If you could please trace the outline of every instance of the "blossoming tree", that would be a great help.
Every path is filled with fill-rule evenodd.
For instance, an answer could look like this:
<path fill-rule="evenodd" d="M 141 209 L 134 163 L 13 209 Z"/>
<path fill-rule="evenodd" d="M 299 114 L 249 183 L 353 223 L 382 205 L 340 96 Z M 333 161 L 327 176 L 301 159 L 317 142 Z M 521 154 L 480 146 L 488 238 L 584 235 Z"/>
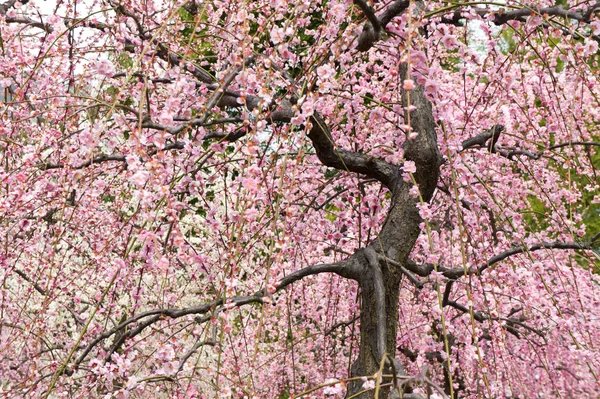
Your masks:
<path fill-rule="evenodd" d="M 591 398 L 600 396 L 600 288 L 598 283 L 600 88 L 598 80 L 599 2 L 427 2 L 402 0 L 242 1 L 99 0 L 7 1 L 0 5 L 0 244 L 0 393 L 6 398 L 267 398 L 316 397 Z"/>

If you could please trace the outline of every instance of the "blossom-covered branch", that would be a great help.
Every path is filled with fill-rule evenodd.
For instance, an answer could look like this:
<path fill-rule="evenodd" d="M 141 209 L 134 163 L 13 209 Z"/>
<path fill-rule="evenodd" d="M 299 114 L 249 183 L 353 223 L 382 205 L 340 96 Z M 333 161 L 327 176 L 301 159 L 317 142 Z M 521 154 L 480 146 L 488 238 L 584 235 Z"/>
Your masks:
<path fill-rule="evenodd" d="M 270 297 L 275 293 L 308 276 L 324 273 L 335 273 L 347 278 L 356 275 L 356 265 L 351 258 L 345 261 L 329 264 L 321 264 L 309 266 L 299 270 L 283 278 L 270 289 L 266 288 L 258 291 L 252 295 L 242 296 L 235 296 L 224 299 L 217 299 L 207 303 L 191 307 L 179 309 L 158 309 L 142 312 L 123 321 L 116 326 L 93 339 L 85 348 L 74 363 L 73 369 L 77 369 L 93 349 L 100 343 L 121 331 L 125 331 L 113 345 L 108 357 L 124 344 L 125 340 L 132 338 L 141 333 L 144 329 L 166 317 L 171 319 L 175 319 L 195 314 L 197 323 L 204 323 L 221 311 L 235 307 L 241 307 L 245 305 L 259 303 L 270 303 Z M 137 323 L 135 328 L 126 330 L 130 325 Z M 198 317 L 208 313 L 212 316 L 200 318 Z"/>

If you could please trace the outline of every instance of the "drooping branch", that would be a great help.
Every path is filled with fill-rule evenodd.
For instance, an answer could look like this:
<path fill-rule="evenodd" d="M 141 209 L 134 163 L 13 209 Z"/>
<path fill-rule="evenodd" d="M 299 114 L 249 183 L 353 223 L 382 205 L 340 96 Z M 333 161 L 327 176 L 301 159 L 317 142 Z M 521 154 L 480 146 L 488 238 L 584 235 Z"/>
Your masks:
<path fill-rule="evenodd" d="M 324 332 L 324 335 L 330 335 L 337 329 L 341 327 L 346 327 L 351 325 L 355 323 L 359 318 L 360 317 L 356 316 L 351 319 L 346 321 L 339 322 L 335 324 L 328 329 Z"/>
<path fill-rule="evenodd" d="M 579 146 L 600 147 L 600 142 L 575 141 L 562 143 L 549 146 L 546 149 L 535 152 L 525 150 L 513 147 L 507 148 L 500 148 L 495 146 L 500 136 L 505 130 L 504 126 L 499 124 L 471 138 L 464 140 L 461 145 L 463 151 L 472 148 L 487 148 L 489 152 L 496 153 L 508 159 L 512 160 L 515 155 L 522 155 L 532 159 L 538 159 L 544 156 L 544 152 L 566 147 L 575 146 Z"/>
<path fill-rule="evenodd" d="M 543 332 L 528 325 L 517 319 L 510 317 L 494 317 L 479 311 L 472 311 L 465 306 L 453 301 L 448 301 L 446 305 L 466 314 L 471 314 L 474 319 L 479 322 L 490 321 L 502 321 L 506 323 L 502 327 L 517 338 L 521 338 L 521 333 L 514 326 L 518 326 L 527 330 L 537 335 L 546 342 L 546 338 Z"/>
<path fill-rule="evenodd" d="M 355 278 L 357 266 L 356 261 L 352 257 L 346 260 L 335 263 L 312 265 L 294 272 L 283 278 L 274 285 L 274 291 L 270 292 L 265 288 L 258 291 L 252 295 L 230 297 L 225 301 L 221 298 L 196 306 L 180 309 L 157 309 L 143 312 L 129 318 L 116 326 L 93 339 L 85 348 L 74 364 L 73 369 L 77 369 L 89 354 L 99 343 L 124 330 L 134 323 L 138 323 L 136 328 L 127 331 L 114 343 L 110 354 L 122 346 L 126 339 L 130 339 L 141 333 L 144 329 L 166 317 L 171 319 L 175 319 L 190 315 L 196 315 L 198 324 L 208 321 L 210 316 L 198 320 L 198 316 L 205 315 L 209 313 L 213 316 L 217 313 L 233 307 L 239 307 L 250 304 L 268 302 L 271 295 L 284 289 L 291 284 L 308 276 L 324 273 L 335 273 L 346 278 Z"/>
<path fill-rule="evenodd" d="M 107 162 L 126 162 L 126 157 L 123 155 L 100 155 L 71 168 L 74 169 L 82 169 L 90 166 L 95 164 L 99 164 Z M 43 163 L 39 165 L 39 170 L 44 170 L 61 169 L 67 167 L 61 164 Z"/>
<path fill-rule="evenodd" d="M 456 279 L 466 275 L 479 274 L 483 273 L 489 267 L 513 255 L 522 253 L 533 252 L 544 249 L 563 249 L 586 250 L 592 250 L 593 241 L 589 242 L 557 242 L 544 242 L 529 246 L 515 247 L 505 251 L 488 259 L 488 261 L 484 264 L 475 269 L 469 269 L 457 268 L 443 272 L 444 276 L 451 279 Z"/>
<path fill-rule="evenodd" d="M 553 145 L 548 148 L 550 150 L 566 147 L 573 146 L 593 146 L 600 147 L 600 142 L 590 142 L 574 141 L 572 142 L 562 143 Z"/>
<path fill-rule="evenodd" d="M 124 155 L 116 155 L 99 155 L 77 165 L 69 167 L 74 170 L 83 169 L 91 166 L 108 162 L 116 162 L 125 163 L 128 158 Z M 243 130 L 239 130 L 232 132 L 211 132 L 206 134 L 201 140 L 209 140 L 216 139 L 221 141 L 234 142 L 245 136 L 246 132 Z M 166 144 L 163 148 L 156 148 L 156 147 L 149 151 L 148 155 L 152 156 L 156 154 L 160 151 L 171 151 L 184 149 L 186 144 L 180 140 Z M 62 169 L 68 166 L 63 164 L 45 163 L 39 163 L 39 169 L 42 170 Z M 169 130 L 165 128 L 160 130 Z"/>
<path fill-rule="evenodd" d="M 188 359 L 199 349 L 204 346 L 215 346 L 217 343 L 217 330 L 216 325 L 212 325 L 212 338 L 205 340 L 198 340 L 190 350 L 183 355 L 181 359 L 178 367 L 178 371 L 184 370 L 183 368 Z"/>
<path fill-rule="evenodd" d="M 0 5 L 0 15 L 4 16 L 6 24 L 21 24 L 37 28 L 47 33 L 51 33 L 55 30 L 52 25 L 43 22 L 41 17 L 39 21 L 34 20 L 28 17 L 18 15 L 12 16 L 7 16 L 7 11 L 15 6 L 16 0 L 10 0 Z M 67 29 L 72 29 L 78 27 L 88 27 L 103 31 L 109 29 L 109 25 L 96 21 L 87 20 L 87 18 L 77 19 L 69 18 L 65 18 L 64 23 Z M 25 5 L 28 1 L 24 1 L 20 2 Z"/>
<path fill-rule="evenodd" d="M 334 273 L 339 275 L 342 277 L 356 280 L 359 272 L 358 271 L 359 266 L 354 257 L 351 257 L 346 260 L 340 262 L 329 264 L 321 264 L 309 266 L 292 273 L 278 281 L 275 286 L 278 291 L 283 289 L 297 281 L 298 281 L 308 276 L 324 273 Z"/>
<path fill-rule="evenodd" d="M 487 17 L 493 14 L 492 22 L 496 25 L 502 25 L 512 21 L 517 21 L 524 22 L 526 18 L 535 15 L 565 18 L 583 23 L 587 23 L 591 22 L 592 16 L 600 10 L 600 2 L 596 2 L 586 9 L 582 8 L 578 10 L 566 9 L 561 6 L 547 7 L 541 8 L 533 5 L 514 9 L 507 11 L 504 9 L 494 9 L 474 7 L 470 8 L 461 7 L 459 10 L 455 11 L 451 17 L 443 17 L 441 22 L 450 24 L 459 25 L 465 17 L 461 14 L 466 10 L 473 12 L 482 17 Z M 430 17 L 439 13 L 434 11 L 427 14 Z"/>
<path fill-rule="evenodd" d="M 594 250 L 593 244 L 600 238 L 600 232 L 587 242 L 544 242 L 528 246 L 514 247 L 490 258 L 486 263 L 476 268 L 467 269 L 459 268 L 449 269 L 440 265 L 436 265 L 429 263 L 419 264 L 409 259 L 405 266 L 410 271 L 422 277 L 427 277 L 436 269 L 445 277 L 452 280 L 456 280 L 467 275 L 477 275 L 482 273 L 491 266 L 516 254 L 538 251 L 544 249 L 562 249 L 585 250 Z M 381 260 L 396 266 L 401 266 L 389 258 L 381 257 Z"/>
<path fill-rule="evenodd" d="M 547 151 L 573 146 L 577 146 L 600 147 L 600 143 L 596 142 L 588 142 L 576 141 L 572 142 L 562 143 L 550 146 L 547 150 L 542 150 L 537 152 L 533 152 L 512 147 L 507 149 L 501 149 L 497 151 L 500 155 L 510 160 L 513 160 L 515 156 L 521 155 L 536 160 L 540 158 L 546 156 L 543 154 Z"/>
<path fill-rule="evenodd" d="M 493 13 L 494 17 L 493 22 L 497 25 L 501 25 L 513 20 L 524 21 L 524 18 L 534 15 L 546 15 L 552 17 L 559 17 L 574 20 L 585 23 L 589 22 L 592 15 L 597 12 L 600 7 L 600 2 L 598 2 L 585 9 L 581 9 L 580 11 L 576 11 L 565 9 L 561 6 L 540 8 L 535 6 L 530 6 L 506 12 L 501 12 L 489 10 L 485 10 L 486 14 Z M 483 10 L 477 10 L 480 15 Z"/>

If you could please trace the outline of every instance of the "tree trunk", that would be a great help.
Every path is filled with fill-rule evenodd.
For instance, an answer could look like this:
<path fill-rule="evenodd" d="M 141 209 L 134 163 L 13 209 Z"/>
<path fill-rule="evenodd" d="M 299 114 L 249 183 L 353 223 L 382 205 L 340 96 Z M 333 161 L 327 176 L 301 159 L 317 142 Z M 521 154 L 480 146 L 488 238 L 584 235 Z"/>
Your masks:
<path fill-rule="evenodd" d="M 352 372 L 352 376 L 369 376 L 374 374 L 380 367 L 380 361 L 377 349 L 377 306 L 373 289 L 373 284 L 369 284 L 368 278 L 364 282 L 361 286 L 362 293 L 361 297 L 360 330 L 360 348 L 358 357 L 353 365 Z M 398 318 L 398 308 L 399 288 L 400 277 L 392 270 L 388 270 L 384 267 L 383 275 L 385 291 L 385 309 L 388 316 L 386 319 L 386 343 L 387 353 L 391 356 L 395 353 Z M 349 385 L 349 394 L 355 394 L 361 391 L 363 381 L 359 380 Z M 357 397 L 359 398 L 373 398 L 373 392 L 368 392 Z M 380 395 L 382 397 L 387 397 L 387 390 L 383 390 Z"/>
<path fill-rule="evenodd" d="M 363 265 L 363 271 L 358 279 L 361 289 L 360 338 L 359 354 L 352 367 L 352 377 L 372 376 L 380 369 L 382 344 L 377 341 L 380 333 L 377 321 L 379 316 L 377 285 L 377 273 L 381 276 L 385 307 L 385 350 L 389 358 L 395 358 L 399 308 L 399 286 L 402 275 L 400 268 L 384 261 L 369 265 L 368 255 L 360 260 Z M 409 256 L 420 233 L 421 220 L 417 206 L 420 200 L 411 195 L 410 191 L 412 184 L 404 181 L 400 170 L 392 186 L 392 196 L 390 208 L 385 222 L 379 235 L 366 249 L 393 260 L 400 265 L 406 264 Z M 417 169 L 413 176 L 418 185 L 422 199 L 426 202 L 430 200 L 436 187 L 439 176 L 442 157 L 437 146 L 437 138 L 431 104 L 424 95 L 422 86 L 410 92 L 410 105 L 417 107 L 410 115 L 411 129 L 419 135 L 411 140 L 407 139 L 404 147 L 405 159 L 415 162 Z M 348 385 L 348 396 L 355 395 L 362 390 L 363 381 L 357 380 Z M 374 398 L 374 389 L 356 397 L 361 399 Z M 381 389 L 378 399 L 388 398 L 389 389 Z M 403 102 L 406 108 L 409 104 L 408 97 L 405 92 Z M 400 75 L 406 76 L 406 66 Z"/>

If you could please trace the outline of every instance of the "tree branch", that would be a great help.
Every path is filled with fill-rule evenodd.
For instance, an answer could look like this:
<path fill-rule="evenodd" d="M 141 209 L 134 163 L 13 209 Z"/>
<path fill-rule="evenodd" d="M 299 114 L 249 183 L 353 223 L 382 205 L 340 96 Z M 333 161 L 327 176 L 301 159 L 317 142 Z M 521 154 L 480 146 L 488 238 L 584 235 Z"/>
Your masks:
<path fill-rule="evenodd" d="M 384 12 L 380 18 L 383 28 L 384 28 L 390 23 L 392 19 L 399 15 L 409 7 L 411 1 L 405 0 L 395 0 Z"/>
<path fill-rule="evenodd" d="M 518 247 L 512 248 L 490 258 L 488 260 L 485 264 L 476 269 L 472 269 L 466 270 L 462 268 L 458 268 L 444 271 L 443 275 L 448 278 L 452 279 L 456 279 L 466 275 L 480 274 L 493 265 L 513 255 L 528 252 L 533 252 L 544 249 L 563 249 L 586 250 L 592 250 L 592 242 L 585 242 L 581 243 L 575 242 L 557 242 L 543 242 L 527 247 Z"/>
<path fill-rule="evenodd" d="M 597 2 L 586 9 L 580 9 L 579 11 L 567 10 L 560 6 L 541 8 L 534 6 L 529 6 L 507 11 L 503 9 L 499 10 L 495 10 L 484 8 L 474 7 L 471 10 L 481 17 L 486 17 L 491 14 L 495 17 L 491 21 L 496 25 L 502 25 L 514 20 L 524 22 L 528 16 L 536 15 L 566 18 L 580 22 L 587 23 L 591 22 L 592 16 L 597 13 L 600 6 L 600 2 Z M 441 22 L 456 25 L 460 24 L 463 17 L 460 10 L 456 10 L 451 17 L 443 17 Z M 433 11 L 433 15 L 437 14 Z"/>
<path fill-rule="evenodd" d="M 548 150 L 551 150 L 565 147 L 577 145 L 584 146 L 595 146 L 600 147 L 600 142 L 591 142 L 573 141 L 575 142 L 570 142 L 553 145 L 548 148 Z"/>
<path fill-rule="evenodd" d="M 272 294 L 266 288 L 258 291 L 252 295 L 244 296 L 236 296 L 228 298 L 226 303 L 223 299 L 218 299 L 197 306 L 180 309 L 156 309 L 140 313 L 126 320 L 92 340 L 85 348 L 83 352 L 74 363 L 73 369 L 77 369 L 94 347 L 103 341 L 132 324 L 141 322 L 136 328 L 127 331 L 113 345 L 107 356 L 107 361 L 113 352 L 123 345 L 126 340 L 139 334 L 147 327 L 166 317 L 174 319 L 189 315 L 202 315 L 212 312 L 212 316 L 226 309 L 233 307 L 239 307 L 249 304 L 266 302 Z M 346 278 L 355 278 L 358 265 L 352 257 L 343 261 L 331 264 L 321 264 L 309 266 L 292 273 L 275 284 L 275 292 L 281 291 L 291 284 L 308 276 L 328 272 L 335 273 Z M 198 324 L 208 321 L 210 317 L 195 320 Z"/>
<path fill-rule="evenodd" d="M 600 5 L 598 2 L 591 6 L 586 10 L 576 11 L 566 10 L 561 6 L 541 8 L 534 6 L 530 6 L 506 12 L 501 12 L 488 10 L 484 10 L 486 14 L 493 13 L 494 17 L 493 22 L 497 25 L 501 25 L 513 20 L 523 21 L 525 17 L 533 15 L 543 15 L 560 17 L 575 20 L 586 23 L 589 22 L 591 17 L 596 11 Z M 483 10 L 476 10 L 480 15 Z"/>
<path fill-rule="evenodd" d="M 369 20 L 364 25 L 361 34 L 359 35 L 357 49 L 362 52 L 367 51 L 378 41 L 381 39 L 381 33 L 391 21 L 395 17 L 403 12 L 410 6 L 410 0 L 397 0 L 389 6 L 381 15 L 378 19 L 374 14 L 373 10 L 362 0 L 355 0 L 354 3 L 358 5 Z"/>
<path fill-rule="evenodd" d="M 467 139 L 462 142 L 462 146 L 463 150 L 476 146 L 481 147 L 487 147 L 490 152 L 494 152 L 494 147 L 500 136 L 503 131 L 504 133 L 505 127 L 502 125 L 498 124 L 472 138 Z M 487 146 L 486 143 L 491 139 L 490 143 Z"/>
<path fill-rule="evenodd" d="M 195 344 L 181 359 L 178 367 L 178 371 L 181 371 L 187 361 L 197 350 L 203 346 L 215 346 L 217 343 L 216 324 L 213 328 L 212 338 L 210 339 L 201 341 L 199 340 Z"/>
<path fill-rule="evenodd" d="M 382 27 L 380 21 L 375 14 L 373 9 L 363 0 L 353 0 L 353 3 L 359 7 L 368 19 L 371 24 L 373 28 L 376 32 L 380 32 Z"/>
<path fill-rule="evenodd" d="M 413 273 L 418 275 L 424 277 L 429 275 L 433 269 L 433 265 L 428 265 L 424 267 L 418 265 L 414 262 L 409 260 L 407 265 L 410 267 L 408 269 L 403 266 L 399 263 L 391 259 L 380 254 L 377 254 L 378 259 L 383 262 L 391 265 L 397 268 L 419 289 L 423 288 L 423 284 Z"/>
<path fill-rule="evenodd" d="M 446 284 L 443 295 L 442 304 L 442 306 L 447 306 L 449 302 L 449 297 L 455 280 L 449 280 Z"/>
<path fill-rule="evenodd" d="M 46 296 L 46 292 L 38 283 L 34 281 L 30 278 L 25 273 L 20 270 L 15 268 L 16 269 L 13 269 L 15 273 L 25 280 L 30 283 L 37 292 L 44 296 Z"/>
<path fill-rule="evenodd" d="M 493 321 L 503 321 L 507 324 L 502 326 L 502 327 L 517 338 L 521 338 L 520 333 L 514 326 L 518 326 L 523 328 L 539 336 L 546 342 L 546 338 L 544 334 L 540 331 L 520 321 L 513 318 L 497 317 L 493 317 L 485 314 L 479 311 L 473 311 L 472 314 L 474 319 L 479 322 L 483 322 L 488 320 Z M 471 312 L 466 306 L 459 304 L 454 301 L 448 301 L 446 305 L 458 310 L 462 312 L 471 314 Z"/>
<path fill-rule="evenodd" d="M 399 171 L 397 167 L 381 159 L 374 157 L 365 154 L 336 149 L 330 132 L 324 120 L 316 112 L 311 118 L 312 126 L 308 135 L 311 141 L 319 159 L 324 165 L 345 171 L 360 173 L 373 178 L 379 181 L 391 190 L 394 188 L 392 183 L 398 178 Z"/>
<path fill-rule="evenodd" d="M 356 316 L 351 319 L 347 321 L 338 322 L 325 331 L 324 335 L 330 335 L 337 329 L 341 327 L 346 327 L 353 324 L 354 323 L 359 319 L 359 316 Z"/>

